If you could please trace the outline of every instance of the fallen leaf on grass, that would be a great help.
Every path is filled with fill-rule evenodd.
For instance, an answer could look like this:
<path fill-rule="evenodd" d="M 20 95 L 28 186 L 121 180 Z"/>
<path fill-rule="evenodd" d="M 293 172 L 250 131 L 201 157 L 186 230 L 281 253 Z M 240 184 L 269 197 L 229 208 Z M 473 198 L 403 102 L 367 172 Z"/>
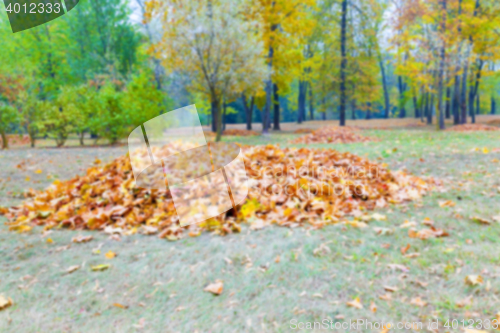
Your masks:
<path fill-rule="evenodd" d="M 377 311 L 377 307 L 376 304 L 372 301 L 370 305 L 370 310 L 374 313 L 378 312 Z"/>
<path fill-rule="evenodd" d="M 314 298 L 323 298 L 323 295 L 320 293 L 315 293 L 311 296 Z"/>
<path fill-rule="evenodd" d="M 471 305 L 473 299 L 471 295 L 467 297 L 466 298 L 456 302 L 456 306 L 460 308 L 462 308 L 466 306 Z"/>
<path fill-rule="evenodd" d="M 413 221 L 404 220 L 406 221 L 404 223 L 400 225 L 400 228 L 408 228 L 417 226 L 417 223 Z"/>
<path fill-rule="evenodd" d="M 110 251 L 106 253 L 105 256 L 106 258 L 111 259 L 115 258 L 117 256 L 116 253 L 115 253 L 111 251 Z"/>
<path fill-rule="evenodd" d="M 47 238 L 46 243 L 47 243 L 51 244 L 55 242 L 50 238 Z"/>
<path fill-rule="evenodd" d="M 406 253 L 410 248 L 411 247 L 410 244 L 406 244 L 408 245 L 405 247 L 401 247 L 401 249 L 400 250 L 402 255 L 405 255 Z"/>
<path fill-rule="evenodd" d="M 318 257 L 331 253 L 331 249 L 323 243 L 324 244 L 319 244 L 321 245 L 317 248 L 313 250 L 313 255 Z"/>
<path fill-rule="evenodd" d="M 19 233 L 21 233 L 28 232 L 32 230 L 32 227 L 27 225 L 14 225 L 16 226 L 11 226 L 9 227 L 9 231 L 15 231 Z"/>
<path fill-rule="evenodd" d="M 78 265 L 73 265 L 75 266 L 70 266 L 66 271 L 66 273 L 70 274 L 78 270 L 81 267 Z"/>
<path fill-rule="evenodd" d="M 91 241 L 93 238 L 93 236 L 91 235 L 87 236 L 77 236 L 72 238 L 72 242 L 77 243 L 85 243 Z"/>
<path fill-rule="evenodd" d="M 353 221 L 346 221 L 345 224 L 355 228 L 365 228 L 369 226 L 367 224 L 363 222 Z"/>
<path fill-rule="evenodd" d="M 424 229 L 419 231 L 413 228 L 408 230 L 408 236 L 411 238 L 418 238 L 424 240 L 431 238 L 447 237 L 449 234 L 441 229 L 437 229 L 433 227 L 429 228 L 431 229 Z"/>
<path fill-rule="evenodd" d="M 410 269 L 407 267 L 403 265 L 397 264 L 388 264 L 387 266 L 392 269 L 395 270 L 399 270 L 406 273 L 407 271 L 408 273 Z"/>
<path fill-rule="evenodd" d="M 475 216 L 472 217 L 470 217 L 471 220 L 477 223 L 485 225 L 489 225 L 493 222 L 487 219 Z"/>
<path fill-rule="evenodd" d="M 438 201 L 438 203 L 441 208 L 446 207 L 453 207 L 457 204 L 456 203 L 450 200 L 445 200 L 447 201 Z"/>
<path fill-rule="evenodd" d="M 5 309 L 13 305 L 13 302 L 11 298 L 10 297 L 6 298 L 4 296 L 0 295 L 0 311 Z"/>
<path fill-rule="evenodd" d="M 467 277 L 466 275 L 465 281 L 466 285 L 473 286 L 482 284 L 484 281 L 481 275 L 468 275 Z"/>
<path fill-rule="evenodd" d="M 381 235 L 390 235 L 394 234 L 394 230 L 393 229 L 385 228 L 375 227 L 373 228 L 376 233 L 376 234 Z"/>
<path fill-rule="evenodd" d="M 348 305 L 346 306 L 353 307 L 359 309 L 363 309 L 363 305 L 362 305 L 359 297 L 358 297 L 353 300 L 346 303 Z"/>
<path fill-rule="evenodd" d="M 420 256 L 420 253 L 416 252 L 415 253 L 411 253 L 407 254 L 404 255 L 405 258 L 409 258 L 411 259 L 416 258 Z"/>
<path fill-rule="evenodd" d="M 394 292 L 398 291 L 398 288 L 390 286 L 386 286 L 382 287 L 385 288 L 383 289 L 389 292 Z"/>
<path fill-rule="evenodd" d="M 415 297 L 417 298 L 413 298 L 410 303 L 411 304 L 421 307 L 425 307 L 427 304 L 428 303 L 424 301 L 419 297 Z"/>
<path fill-rule="evenodd" d="M 205 291 L 209 292 L 215 295 L 220 295 L 223 291 L 223 282 L 219 280 L 218 280 L 214 283 L 212 283 L 205 287 L 204 290 Z"/>
<path fill-rule="evenodd" d="M 94 271 L 102 271 L 106 270 L 110 268 L 110 265 L 108 264 L 101 264 L 99 265 L 91 266 L 91 270 Z"/>
<path fill-rule="evenodd" d="M 127 309 L 128 307 L 128 306 L 120 304 L 121 303 L 113 303 L 113 306 L 124 309 Z"/>
<path fill-rule="evenodd" d="M 387 220 L 387 217 L 385 215 L 377 214 L 379 213 L 376 213 L 372 214 L 371 218 L 377 221 L 383 221 Z"/>
<path fill-rule="evenodd" d="M 387 301 L 391 301 L 392 299 L 392 298 L 391 294 L 387 293 L 385 295 L 381 295 L 380 294 L 379 299 Z"/>
<path fill-rule="evenodd" d="M 41 174 L 43 171 L 40 169 L 38 169 L 34 172 L 37 174 Z"/>

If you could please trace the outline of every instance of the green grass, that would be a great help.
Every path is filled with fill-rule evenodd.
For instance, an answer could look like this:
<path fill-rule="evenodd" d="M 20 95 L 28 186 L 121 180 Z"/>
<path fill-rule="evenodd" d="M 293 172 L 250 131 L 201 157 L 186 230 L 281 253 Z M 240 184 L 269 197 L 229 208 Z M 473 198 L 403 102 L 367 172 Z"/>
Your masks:
<path fill-rule="evenodd" d="M 479 225 L 468 218 L 473 215 L 489 218 L 500 213 L 499 199 L 500 153 L 491 151 L 500 147 L 500 133 L 439 133 L 427 130 L 366 130 L 363 134 L 379 138 L 379 142 L 342 145 L 306 145 L 317 148 L 331 148 L 356 154 L 387 164 L 394 170 L 405 168 L 416 175 L 443 180 L 445 191 L 433 193 L 420 201 L 378 211 L 387 216 L 387 221 L 371 222 L 366 230 L 334 225 L 320 230 L 292 229 L 273 227 L 258 231 L 243 229 L 242 233 L 221 237 L 208 234 L 171 243 L 152 236 L 135 235 L 116 241 L 96 232 L 56 231 L 43 238 L 37 228 L 29 234 L 9 233 L 6 226 L 0 226 L 0 293 L 13 299 L 15 305 L 0 312 L 0 332 L 7 332 L 251 332 L 290 332 L 290 320 L 307 321 L 363 319 L 373 321 L 426 321 L 438 317 L 442 325 L 448 319 L 493 319 L 500 308 L 500 283 L 499 224 Z M 13 150 L 0 152 L 2 176 L 0 205 L 19 204 L 27 187 L 44 188 L 55 178 L 65 179 L 86 169 L 96 157 L 105 161 L 124 152 L 127 148 L 92 148 Z M 398 228 L 406 219 L 420 222 L 427 217 L 450 233 L 450 237 L 424 241 L 407 237 L 407 229 Z M 297 135 L 273 133 L 270 137 L 226 138 L 245 144 L 279 143 L 281 147 L 290 146 L 289 140 Z M 215 296 L 203 291 L 204 286 L 217 279 L 224 280 L 224 294 Z M 478 273 L 486 280 L 481 286 L 470 287 L 464 283 L 465 276 Z M 71 244 L 71 238 L 78 234 L 93 234 L 94 240 L 85 244 Z M 390 302 L 378 298 L 385 293 L 383 285 L 398 287 Z M 412 259 L 403 257 L 399 248 L 411 245 L 409 253 L 420 252 L 420 257 Z M 393 235 L 379 236 L 372 230 L 376 226 L 395 229 Z M 347 307 L 346 302 L 360 296 L 364 310 Z M 111 269 L 101 272 L 91 272 L 90 265 L 111 263 Z M 313 251 L 325 242 L 331 251 L 321 256 L 314 256 Z M 411 269 L 406 273 L 388 268 L 387 264 L 402 264 Z M 429 304 L 421 308 L 409 303 L 413 297 L 420 297 Z M 473 295 L 472 304 L 462 308 L 457 307 L 456 302 Z M 438 205 L 438 200 L 453 200 L 457 206 L 442 208 Z M 71 274 L 63 273 L 71 265 L 84 265 L 81 269 Z M 119 254 L 115 259 L 106 259 L 104 255 L 108 250 Z M 23 170 L 15 167 L 24 160 L 28 160 Z M 371 301 L 378 306 L 374 314 L 369 308 Z M 92 249 L 100 246 L 101 254 L 92 254 Z M 488 155 L 474 148 L 488 148 Z M 414 281 L 429 283 L 425 289 Z M 114 303 L 126 305 L 127 309 L 116 307 Z M 53 245 L 46 242 L 47 236 L 54 240 Z M 70 244 L 69 250 L 56 250 Z M 68 160 L 82 161 L 76 166 Z M 441 327 L 439 332 L 452 331 Z"/>

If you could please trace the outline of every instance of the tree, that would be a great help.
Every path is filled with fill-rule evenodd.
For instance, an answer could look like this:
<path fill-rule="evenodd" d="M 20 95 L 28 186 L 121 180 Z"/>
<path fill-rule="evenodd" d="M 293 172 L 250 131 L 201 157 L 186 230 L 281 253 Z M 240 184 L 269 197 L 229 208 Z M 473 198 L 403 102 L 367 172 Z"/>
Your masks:
<path fill-rule="evenodd" d="M 234 1 L 226 0 L 179 1 L 167 0 L 162 2 L 156 1 L 148 2 L 148 17 L 158 16 L 163 24 L 164 34 L 160 42 L 156 44 L 152 54 L 162 59 L 165 67 L 171 71 L 175 69 L 186 73 L 191 79 L 191 89 L 202 93 L 209 98 L 212 106 L 212 119 L 213 129 L 217 132 L 216 141 L 221 140 L 222 122 L 222 115 L 221 108 L 223 98 L 229 99 L 244 92 L 250 86 L 260 84 L 267 74 L 263 59 L 263 45 L 259 39 L 258 22 L 244 16 L 246 4 L 243 0 Z"/>

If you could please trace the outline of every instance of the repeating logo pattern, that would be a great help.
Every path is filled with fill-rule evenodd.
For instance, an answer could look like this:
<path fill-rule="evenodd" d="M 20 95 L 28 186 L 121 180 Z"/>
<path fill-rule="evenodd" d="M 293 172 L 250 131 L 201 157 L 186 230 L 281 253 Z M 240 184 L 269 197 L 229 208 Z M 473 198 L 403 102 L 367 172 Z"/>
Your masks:
<path fill-rule="evenodd" d="M 219 215 L 233 208 L 244 201 L 248 193 L 248 179 L 241 150 L 237 145 L 229 143 L 207 143 L 195 105 L 191 105 L 161 115 L 150 120 L 134 129 L 129 136 L 128 141 L 129 155 L 137 187 L 153 190 L 157 189 L 164 190 L 169 189 L 178 215 L 181 226 L 197 223 Z"/>

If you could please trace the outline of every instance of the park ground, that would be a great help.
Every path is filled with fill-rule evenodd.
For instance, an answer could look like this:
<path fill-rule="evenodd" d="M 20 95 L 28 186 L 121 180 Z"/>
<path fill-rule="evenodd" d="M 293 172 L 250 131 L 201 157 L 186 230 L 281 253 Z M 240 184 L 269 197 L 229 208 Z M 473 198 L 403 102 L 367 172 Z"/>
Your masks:
<path fill-rule="evenodd" d="M 417 176 L 437 178 L 443 182 L 443 189 L 432 193 L 419 201 L 377 210 L 388 219 L 370 222 L 368 228 L 355 228 L 344 225 L 331 225 L 322 229 L 270 227 L 255 232 L 244 226 L 242 232 L 224 237 L 207 234 L 172 242 L 152 236 L 134 235 L 115 240 L 101 232 L 57 230 L 44 237 L 39 227 L 22 234 L 10 232 L 0 217 L 0 294 L 13 300 L 13 306 L 0 311 L 0 332 L 292 332 L 291 321 L 304 322 L 331 320 L 335 323 L 358 319 L 374 322 L 426 322 L 438 319 L 441 326 L 435 332 L 455 332 L 472 323 L 495 319 L 500 309 L 500 225 L 493 217 L 500 215 L 500 132 L 480 132 L 468 133 L 440 132 L 429 126 L 420 127 L 392 120 L 388 121 L 361 121 L 350 124 L 370 128 L 363 130 L 363 135 L 379 138 L 379 141 L 353 144 L 316 144 L 307 148 L 325 148 L 351 152 L 388 165 L 391 170 L 406 169 Z M 64 180 L 82 173 L 98 158 L 104 163 L 127 152 L 125 146 L 76 147 L 57 149 L 48 147 L 51 142 L 40 142 L 41 148 L 16 147 L 0 152 L 0 206 L 19 205 L 29 188 L 44 189 L 56 179 Z M 408 237 L 408 229 L 400 227 L 406 221 L 415 222 L 420 230 L 425 219 L 433 221 L 435 226 L 448 232 L 450 236 L 425 240 Z M 224 138 L 246 144 L 278 144 L 282 147 L 292 146 L 288 141 L 301 135 L 291 133 L 296 125 L 285 125 L 286 132 L 263 137 Z M 202 290 L 217 280 L 223 280 L 224 290 L 218 297 Z M 76 235 L 92 235 L 94 240 L 81 244 L 71 243 Z M 112 264 L 106 271 L 91 271 L 90 266 L 100 264 Z M 359 329 L 335 330 L 341 332 L 379 332 L 383 330 Z M 458 320 L 460 329 L 445 328 L 446 321 Z M 471 216 L 489 219 L 489 224 L 471 220 Z M 81 269 L 67 274 L 68 267 L 79 265 Z M 110 250 L 118 255 L 110 260 L 105 256 Z M 477 284 L 465 282 L 466 278 L 480 280 Z M 314 128 L 319 121 L 301 125 Z M 391 231 L 377 234 L 376 227 Z M 419 257 L 407 256 L 419 252 Z"/>

